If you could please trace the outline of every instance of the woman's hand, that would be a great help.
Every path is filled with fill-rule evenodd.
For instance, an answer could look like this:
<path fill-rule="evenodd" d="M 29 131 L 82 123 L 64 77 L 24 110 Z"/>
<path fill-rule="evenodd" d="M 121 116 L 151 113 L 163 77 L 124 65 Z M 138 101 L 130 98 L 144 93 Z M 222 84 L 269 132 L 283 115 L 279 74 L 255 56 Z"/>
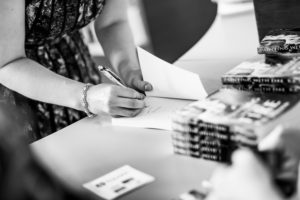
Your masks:
<path fill-rule="evenodd" d="M 251 151 L 247 150 L 240 150 L 233 154 L 232 162 L 233 162 L 232 166 L 228 167 L 221 167 L 216 170 L 211 179 L 209 188 L 205 188 L 209 191 L 206 200 L 268 200 L 278 200 L 282 198 L 278 193 L 272 182 L 271 174 L 255 155 Z"/>
<path fill-rule="evenodd" d="M 146 97 L 142 94 L 130 88 L 124 88 L 116 85 L 108 84 L 101 84 L 90 87 L 87 93 L 87 100 L 89 107 L 90 111 L 95 114 L 107 113 L 114 117 L 131 117 L 135 116 L 140 113 L 145 106 L 144 98 Z"/>
<path fill-rule="evenodd" d="M 129 87 L 134 89 L 140 92 L 144 93 L 148 91 L 151 91 L 153 88 L 151 84 L 145 81 L 143 81 L 142 74 L 140 69 L 134 69 L 136 70 L 131 70 L 127 72 L 123 80 L 124 80 L 125 84 Z"/>

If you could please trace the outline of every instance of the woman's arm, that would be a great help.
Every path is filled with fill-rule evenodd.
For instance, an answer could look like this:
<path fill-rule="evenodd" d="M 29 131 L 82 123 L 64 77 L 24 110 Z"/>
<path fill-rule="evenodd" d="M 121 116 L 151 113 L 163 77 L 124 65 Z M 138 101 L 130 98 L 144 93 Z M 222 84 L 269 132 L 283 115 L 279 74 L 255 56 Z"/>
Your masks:
<path fill-rule="evenodd" d="M 142 81 L 142 77 L 136 51 L 136 48 L 127 18 L 127 0 L 107 0 L 104 9 L 102 13 L 98 18 L 95 23 L 95 30 L 98 38 L 103 48 L 107 58 L 108 58 L 115 70 L 119 73 L 121 77 L 127 85 L 139 91 L 148 91 L 152 90 L 152 86 L 149 83 Z"/>
<path fill-rule="evenodd" d="M 80 95 L 83 84 L 63 77 L 56 74 L 39 65 L 38 63 L 26 58 L 24 45 L 25 39 L 25 1 L 13 0 L 8 1 L 0 1 L 0 17 L 1 19 L 0 24 L 0 83 L 13 90 L 30 98 L 49 103 L 51 103 L 69 107 L 81 110 L 80 101 Z"/>
<path fill-rule="evenodd" d="M 25 1 L 15 0 L 0 1 L 0 27 L 0 83 L 9 88 L 28 97 L 36 100 L 72 108 L 79 110 L 83 110 L 81 103 L 81 95 L 84 84 L 64 77 L 54 73 L 30 59 L 26 58 L 24 47 L 25 37 Z M 119 89 L 121 87 L 105 84 L 92 86 L 88 92 L 88 102 L 91 110 L 94 114 L 105 112 L 112 115 L 129 116 L 136 114 L 138 110 L 144 107 L 144 101 L 136 99 L 138 96 L 141 100 L 142 96 L 133 90 L 127 89 Z M 125 109 L 130 108 L 130 111 Z"/>

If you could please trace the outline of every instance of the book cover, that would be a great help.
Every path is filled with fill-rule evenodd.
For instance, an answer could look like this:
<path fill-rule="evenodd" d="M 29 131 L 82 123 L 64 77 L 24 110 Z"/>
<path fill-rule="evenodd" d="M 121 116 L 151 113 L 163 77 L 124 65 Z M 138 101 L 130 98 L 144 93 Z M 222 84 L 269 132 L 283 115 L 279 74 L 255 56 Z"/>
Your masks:
<path fill-rule="evenodd" d="M 223 75 L 221 79 L 224 87 L 227 88 L 235 88 L 240 90 L 244 90 L 262 92 L 290 93 L 295 93 L 299 92 L 300 87 L 300 58 L 293 58 L 284 64 L 278 63 L 275 65 L 265 63 L 265 58 L 256 59 L 243 62 L 234 68 Z"/>
<path fill-rule="evenodd" d="M 300 54 L 300 29 L 298 28 L 296 29 L 279 29 L 271 30 L 262 40 L 257 50 L 259 55 L 260 54 L 281 54 L 289 56 L 299 56 Z"/>

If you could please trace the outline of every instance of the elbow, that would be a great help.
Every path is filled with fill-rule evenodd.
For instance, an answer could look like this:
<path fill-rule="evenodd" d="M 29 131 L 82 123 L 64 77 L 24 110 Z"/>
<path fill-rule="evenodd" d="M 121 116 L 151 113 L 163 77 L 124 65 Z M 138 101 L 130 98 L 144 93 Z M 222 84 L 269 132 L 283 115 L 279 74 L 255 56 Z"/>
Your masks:
<path fill-rule="evenodd" d="M 13 63 L 18 62 L 27 58 L 25 54 L 23 55 L 22 53 L 21 55 L 15 56 L 8 59 L 0 59 L 0 69 L 2 69 L 8 66 Z"/>
<path fill-rule="evenodd" d="M 110 23 L 96 23 L 95 22 L 94 27 L 96 31 L 97 32 L 103 32 L 114 29 L 114 28 L 119 26 L 128 25 L 128 21 L 125 19 L 120 20 L 114 21 Z"/>

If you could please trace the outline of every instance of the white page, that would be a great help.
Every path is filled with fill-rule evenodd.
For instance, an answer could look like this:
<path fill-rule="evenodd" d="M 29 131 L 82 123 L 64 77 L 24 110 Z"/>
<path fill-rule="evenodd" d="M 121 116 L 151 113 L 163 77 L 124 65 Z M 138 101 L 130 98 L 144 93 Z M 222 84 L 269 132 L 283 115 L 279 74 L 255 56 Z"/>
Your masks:
<path fill-rule="evenodd" d="M 167 130 L 171 130 L 171 121 L 175 111 L 187 105 L 193 101 L 188 100 L 172 99 L 167 98 L 151 97 L 147 97 L 145 101 L 147 106 L 138 116 L 131 118 L 112 118 L 112 124 L 118 126 L 124 126 L 144 128 L 151 128 Z"/>
<path fill-rule="evenodd" d="M 144 80 L 150 82 L 153 86 L 153 91 L 147 92 L 147 96 L 165 97 L 170 98 L 186 99 L 197 100 L 205 98 L 207 94 L 205 90 L 198 74 L 182 69 L 166 62 L 140 48 L 137 48 L 139 60 Z"/>
<path fill-rule="evenodd" d="M 158 129 L 171 130 L 171 122 L 174 112 L 182 108 L 193 101 L 190 100 L 197 100 L 204 99 L 207 95 L 205 90 L 198 75 L 189 71 L 177 67 L 162 60 L 142 49 L 138 47 L 138 54 L 144 80 L 150 82 L 153 86 L 153 92 L 147 92 L 146 104 L 147 106 L 138 116 L 131 118 L 112 118 L 112 124 L 118 126 L 124 126 L 146 128 L 153 128 Z"/>
<path fill-rule="evenodd" d="M 219 2 L 218 5 L 218 14 L 222 15 L 223 16 L 238 14 L 242 13 L 246 13 L 254 10 L 254 6 L 253 2 L 249 2 L 233 3 L 229 3 Z"/>

